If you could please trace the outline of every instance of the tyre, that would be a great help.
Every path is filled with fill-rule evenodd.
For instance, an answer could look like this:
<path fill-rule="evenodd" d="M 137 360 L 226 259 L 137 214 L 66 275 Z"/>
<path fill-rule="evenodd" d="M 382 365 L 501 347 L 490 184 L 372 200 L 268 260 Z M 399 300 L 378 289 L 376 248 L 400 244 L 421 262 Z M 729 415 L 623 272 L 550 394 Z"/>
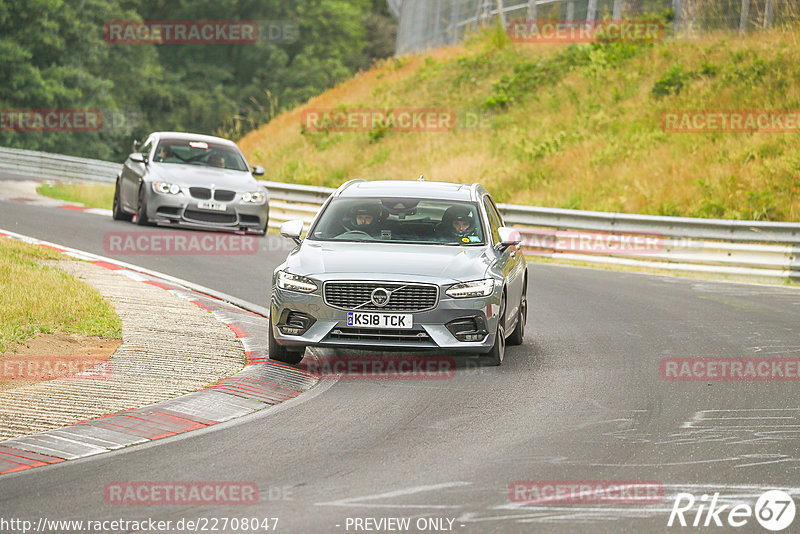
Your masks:
<path fill-rule="evenodd" d="M 501 301 L 500 310 L 498 316 L 498 324 L 495 338 L 495 342 L 491 350 L 487 353 L 480 356 L 479 358 L 481 366 L 499 366 L 503 362 L 506 342 L 505 335 L 505 322 L 506 298 L 504 293 Z"/>
<path fill-rule="evenodd" d="M 133 216 L 123 211 L 121 205 L 119 182 L 117 182 L 115 186 L 115 191 L 113 200 L 112 215 L 113 220 L 124 221 L 131 221 Z"/>
<path fill-rule="evenodd" d="M 525 325 L 527 318 L 527 280 L 521 297 L 519 310 L 517 324 L 514 330 L 507 340 L 507 345 L 512 346 L 522 345 L 523 344 L 525 329 Z"/>
<path fill-rule="evenodd" d="M 278 344 L 274 336 L 272 320 L 270 317 L 268 328 L 268 354 L 270 359 L 293 365 L 300 363 L 304 356 L 304 350 L 300 351 L 291 351 Z"/>
<path fill-rule="evenodd" d="M 136 214 L 136 224 L 141 226 L 145 226 L 150 225 L 147 216 L 147 209 L 145 189 L 146 185 L 142 184 L 139 189 L 138 198 L 138 204 Z"/>

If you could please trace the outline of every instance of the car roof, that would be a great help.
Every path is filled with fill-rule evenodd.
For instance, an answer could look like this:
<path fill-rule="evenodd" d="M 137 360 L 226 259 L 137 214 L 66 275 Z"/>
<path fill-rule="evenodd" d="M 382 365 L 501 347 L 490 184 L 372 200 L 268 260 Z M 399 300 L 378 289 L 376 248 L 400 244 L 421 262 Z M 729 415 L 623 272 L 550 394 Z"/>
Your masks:
<path fill-rule="evenodd" d="M 353 180 L 341 186 L 335 194 L 339 197 L 409 197 L 464 201 L 477 200 L 476 191 L 484 189 L 477 184 L 469 185 L 446 182 L 438 182 L 418 180 L 413 181 L 405 180 L 387 180 L 375 181 Z"/>
<path fill-rule="evenodd" d="M 153 135 L 158 136 L 158 138 L 162 139 L 166 138 L 176 140 L 198 141 L 222 144 L 237 146 L 232 141 L 222 138 L 208 135 L 180 132 L 154 132 Z"/>

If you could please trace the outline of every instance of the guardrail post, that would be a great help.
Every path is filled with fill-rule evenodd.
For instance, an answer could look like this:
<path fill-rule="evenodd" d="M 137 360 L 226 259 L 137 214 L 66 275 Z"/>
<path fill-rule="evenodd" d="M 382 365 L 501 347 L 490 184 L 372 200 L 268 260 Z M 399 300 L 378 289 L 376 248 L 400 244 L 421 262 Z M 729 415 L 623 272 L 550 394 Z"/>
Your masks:
<path fill-rule="evenodd" d="M 622 11 L 622 1 L 620 0 L 614 0 L 613 8 L 612 13 L 612 19 L 615 20 L 620 20 L 622 15 L 621 13 Z"/>
<path fill-rule="evenodd" d="M 771 28 L 774 23 L 775 11 L 775 0 L 767 0 L 764 16 L 763 23 L 763 28 L 767 29 Z"/>
<path fill-rule="evenodd" d="M 587 22 L 594 22 L 597 17 L 597 0 L 589 0 L 588 4 L 587 13 Z"/>
<path fill-rule="evenodd" d="M 745 36 L 747 29 L 747 25 L 749 21 L 749 16 L 750 0 L 742 0 L 741 14 L 740 21 L 739 30 L 740 36 Z"/>
<path fill-rule="evenodd" d="M 527 15 L 528 19 L 532 21 L 537 19 L 538 13 L 538 7 L 537 0 L 529 0 L 528 5 L 527 11 Z"/>
<path fill-rule="evenodd" d="M 682 24 L 682 20 L 683 16 L 682 12 L 683 8 L 682 4 L 682 0 L 672 0 L 673 18 L 673 31 L 677 33 Z"/>
<path fill-rule="evenodd" d="M 574 22 L 574 17 L 575 5 L 573 0 L 569 0 L 567 4 L 567 10 L 566 19 L 569 23 L 570 25 Z"/>
<path fill-rule="evenodd" d="M 507 31 L 507 22 L 505 14 L 504 4 L 503 0 L 496 0 L 496 5 L 500 22 L 503 29 Z"/>

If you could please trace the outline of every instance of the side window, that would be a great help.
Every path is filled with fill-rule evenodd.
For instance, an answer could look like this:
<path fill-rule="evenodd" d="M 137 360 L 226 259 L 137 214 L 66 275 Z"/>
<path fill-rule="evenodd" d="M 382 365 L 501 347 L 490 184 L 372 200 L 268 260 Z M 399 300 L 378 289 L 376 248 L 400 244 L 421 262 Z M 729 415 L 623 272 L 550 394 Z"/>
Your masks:
<path fill-rule="evenodd" d="M 492 209 L 491 210 L 495 215 L 500 227 L 506 226 L 505 225 L 504 220 L 500 214 L 494 201 L 492 198 L 487 196 L 486 199 L 488 199 Z"/>
<path fill-rule="evenodd" d="M 494 244 L 499 243 L 499 233 L 498 229 L 500 226 L 499 216 L 493 206 L 489 197 L 484 197 L 484 206 L 486 210 L 490 225 L 490 228 Z"/>

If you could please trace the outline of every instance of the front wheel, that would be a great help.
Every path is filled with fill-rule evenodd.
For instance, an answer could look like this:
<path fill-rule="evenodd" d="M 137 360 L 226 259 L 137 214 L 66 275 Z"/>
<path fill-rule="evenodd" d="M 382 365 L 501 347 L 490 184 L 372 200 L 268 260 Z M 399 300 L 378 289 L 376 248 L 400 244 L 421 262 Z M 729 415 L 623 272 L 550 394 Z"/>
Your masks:
<path fill-rule="evenodd" d="M 505 346 L 506 342 L 505 335 L 505 316 L 506 302 L 505 295 L 503 295 L 498 316 L 498 322 L 494 345 L 488 353 L 480 356 L 479 358 L 481 366 L 500 366 L 504 358 Z"/>
<path fill-rule="evenodd" d="M 304 356 L 304 350 L 298 352 L 289 350 L 277 343 L 277 341 L 274 336 L 272 320 L 271 317 L 268 326 L 268 348 L 269 352 L 268 354 L 270 359 L 293 365 L 300 363 Z"/>
<path fill-rule="evenodd" d="M 130 221 L 133 216 L 123 211 L 121 206 L 120 191 L 119 182 L 116 182 L 112 210 L 112 217 L 114 220 L 125 221 Z"/>
<path fill-rule="evenodd" d="M 136 224 L 141 226 L 145 226 L 149 224 L 147 216 L 146 192 L 145 189 L 146 185 L 142 184 L 139 189 L 138 200 L 138 204 L 136 214 Z"/>
<path fill-rule="evenodd" d="M 508 339 L 507 344 L 512 346 L 521 345 L 523 344 L 525 329 L 525 325 L 527 318 L 527 283 L 521 297 L 519 308 L 517 324 L 514 330 Z"/>

